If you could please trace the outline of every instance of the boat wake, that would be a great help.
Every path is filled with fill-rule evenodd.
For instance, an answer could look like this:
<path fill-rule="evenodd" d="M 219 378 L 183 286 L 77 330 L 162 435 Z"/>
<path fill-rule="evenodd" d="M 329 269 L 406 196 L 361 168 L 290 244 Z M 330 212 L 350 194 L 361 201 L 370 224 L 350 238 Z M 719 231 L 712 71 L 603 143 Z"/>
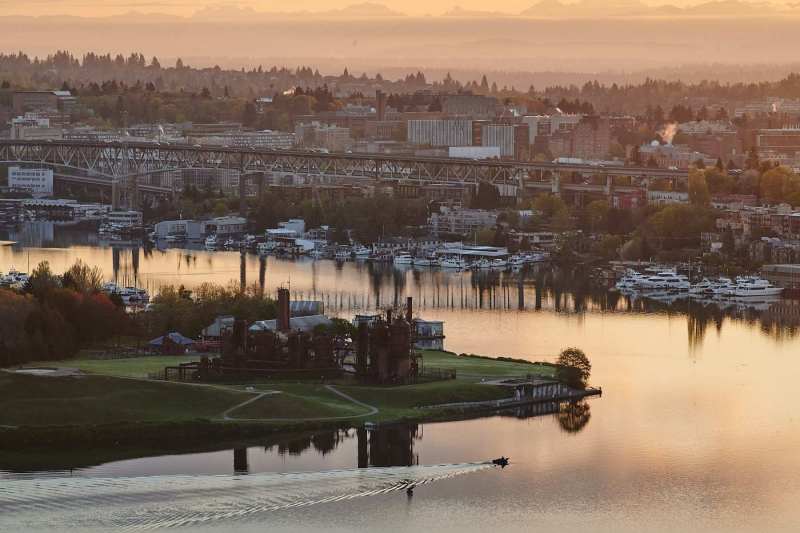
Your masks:
<path fill-rule="evenodd" d="M 478 472 L 493 466 L 490 461 L 483 463 L 468 463 L 427 466 L 375 468 L 294 473 L 269 473 L 238 475 L 203 475 L 97 478 L 64 477 L 37 479 L 6 480 L 0 486 L 0 530 L 52 530 L 52 524 L 59 524 L 59 529 L 141 531 L 208 524 L 218 521 L 254 520 L 265 513 L 331 503 L 400 491 L 460 475 Z"/>

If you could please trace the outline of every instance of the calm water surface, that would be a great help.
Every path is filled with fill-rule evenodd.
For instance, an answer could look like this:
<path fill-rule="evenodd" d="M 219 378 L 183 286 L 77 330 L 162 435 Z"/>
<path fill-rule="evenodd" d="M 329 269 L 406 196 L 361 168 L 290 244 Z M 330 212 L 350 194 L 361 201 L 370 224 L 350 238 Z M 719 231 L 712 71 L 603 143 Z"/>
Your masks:
<path fill-rule="evenodd" d="M 262 282 L 267 294 L 286 284 L 297 298 L 323 298 L 328 312 L 344 316 L 404 301 L 406 295 L 414 296 L 421 317 L 444 320 L 447 350 L 551 361 L 564 346 L 579 346 L 593 362 L 592 382 L 605 391 L 576 419 L 514 413 L 475 420 L 394 428 L 392 433 L 331 432 L 267 447 L 116 461 L 66 472 L 0 472 L 0 487 L 16 483 L 20 491 L 46 490 L 26 483 L 70 475 L 69 481 L 89 488 L 91 479 L 137 477 L 146 504 L 160 482 L 166 487 L 185 474 L 194 475 L 194 486 L 210 489 L 181 499 L 173 492 L 165 501 L 188 516 L 219 507 L 228 509 L 254 498 L 284 506 L 304 500 L 308 505 L 190 523 L 190 529 L 222 531 L 303 530 L 418 530 L 673 531 L 796 531 L 800 520 L 800 417 L 795 406 L 794 388 L 800 379 L 800 306 L 793 300 L 750 308 L 732 306 L 724 310 L 679 302 L 672 305 L 638 301 L 568 287 L 551 276 L 480 275 L 419 272 L 352 263 L 268 260 L 262 266 L 257 256 L 245 256 L 246 284 Z M 0 272 L 47 259 L 58 272 L 78 258 L 101 267 L 108 276 L 148 287 L 153 293 L 165 284 L 240 283 L 241 259 L 239 253 L 172 250 L 167 251 L 104 247 L 76 233 L 11 235 L 32 246 L 0 247 Z M 391 484 L 397 476 L 435 481 L 417 488 L 411 499 L 403 491 L 331 501 L 331 494 L 355 495 L 370 487 Z M 233 503 L 220 500 L 217 484 L 244 479 L 255 484 Z M 11 530 L 23 520 L 33 529 L 40 527 L 35 510 L 12 514 L 0 512 L 0 529 Z M 90 529 L 97 516 L 89 514 L 72 522 L 52 521 L 50 529 Z M 514 465 L 504 470 L 470 465 L 502 454 L 511 456 Z M 359 466 L 394 467 L 376 471 L 375 479 L 359 477 Z M 115 501 L 110 487 L 107 494 L 112 510 L 134 504 Z M 289 480 L 275 474 L 301 472 Z"/>

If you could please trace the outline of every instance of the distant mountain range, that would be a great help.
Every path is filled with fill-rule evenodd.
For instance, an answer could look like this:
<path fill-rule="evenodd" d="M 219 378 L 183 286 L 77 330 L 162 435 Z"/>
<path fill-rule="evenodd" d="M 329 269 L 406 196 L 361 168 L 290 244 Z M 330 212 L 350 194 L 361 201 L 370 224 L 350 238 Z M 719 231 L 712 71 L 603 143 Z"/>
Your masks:
<path fill-rule="evenodd" d="M 445 18 L 554 18 L 564 19 L 573 18 L 665 17 L 721 17 L 800 15 L 800 2 L 780 4 L 771 2 L 740 0 L 711 0 L 684 7 L 669 4 L 649 5 L 639 0 L 579 0 L 575 2 L 567 2 L 560 0 L 541 0 L 519 13 L 484 10 L 471 10 L 456 6 L 438 16 Z M 320 11 L 259 11 L 247 6 L 240 6 L 228 4 L 208 5 L 198 10 L 190 17 L 157 13 L 144 13 L 136 11 L 99 18 L 134 21 L 163 22 L 184 20 L 246 22 L 255 22 L 286 18 L 342 18 L 346 19 L 411 17 L 406 14 L 376 2 L 364 2 L 350 5 L 343 8 Z M 36 17 L 46 19 L 57 16 L 71 18 L 83 18 L 67 15 L 55 15 Z M 5 17 L 0 18 L 26 19 L 31 17 L 20 15 Z"/>
<path fill-rule="evenodd" d="M 340 9 L 313 12 L 309 11 L 274 12 L 257 11 L 250 7 L 223 5 L 210 5 L 203 8 L 194 13 L 192 19 L 212 20 L 216 21 L 223 20 L 242 20 L 252 21 L 265 18 L 302 17 L 380 18 L 405 17 L 405 14 L 391 9 L 381 3 L 365 2 L 350 5 Z"/>
<path fill-rule="evenodd" d="M 711 17 L 763 16 L 795 13 L 800 14 L 800 3 L 779 4 L 770 2 L 739 0 L 711 0 L 684 7 L 667 4 L 653 6 L 638 0 L 582 0 L 567 3 L 561 0 L 541 0 L 518 14 L 486 10 L 471 10 L 456 6 L 439 16 L 454 18 L 496 18 L 501 17 L 570 18 L 643 17 L 651 16 L 672 17 L 690 16 Z M 354 4 L 340 9 L 313 12 L 307 11 L 265 12 L 248 7 L 238 7 L 227 5 L 208 6 L 197 11 L 192 18 L 206 20 L 245 20 L 252 21 L 265 18 L 302 17 L 378 18 L 405 17 L 410 16 L 374 1 Z"/>

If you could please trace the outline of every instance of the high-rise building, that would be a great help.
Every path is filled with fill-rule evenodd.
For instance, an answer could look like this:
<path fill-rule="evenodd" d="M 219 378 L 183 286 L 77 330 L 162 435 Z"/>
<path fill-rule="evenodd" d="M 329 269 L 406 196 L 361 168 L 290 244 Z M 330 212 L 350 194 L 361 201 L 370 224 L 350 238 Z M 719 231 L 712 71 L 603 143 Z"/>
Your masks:
<path fill-rule="evenodd" d="M 446 147 L 472 145 L 472 121 L 465 119 L 424 119 L 422 120 L 409 120 L 407 130 L 407 141 L 411 144 L 421 146 Z"/>

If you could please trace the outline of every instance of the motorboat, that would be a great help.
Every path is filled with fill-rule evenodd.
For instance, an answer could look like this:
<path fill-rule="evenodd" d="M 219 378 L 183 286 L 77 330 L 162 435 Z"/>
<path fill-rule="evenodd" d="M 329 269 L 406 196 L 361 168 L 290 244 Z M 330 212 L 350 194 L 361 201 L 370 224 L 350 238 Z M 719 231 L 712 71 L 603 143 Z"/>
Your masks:
<path fill-rule="evenodd" d="M 364 246 L 358 246 L 353 249 L 352 253 L 357 260 L 365 260 L 369 258 L 372 252 L 371 249 Z"/>
<path fill-rule="evenodd" d="M 465 270 L 467 267 L 467 265 L 463 258 L 457 257 L 444 257 L 439 260 L 439 266 L 446 269 L 450 269 Z"/>
<path fill-rule="evenodd" d="M 126 287 L 121 287 L 117 284 L 113 282 L 107 282 L 101 286 L 102 291 L 109 295 L 117 295 L 125 306 L 143 306 L 149 303 L 150 298 L 148 292 L 144 289 L 130 286 Z"/>
<path fill-rule="evenodd" d="M 783 292 L 783 288 L 774 286 L 767 280 L 754 276 L 750 277 L 737 278 L 736 282 L 730 295 L 737 298 L 768 297 L 778 296 Z"/>
<path fill-rule="evenodd" d="M 425 267 L 438 266 L 438 261 L 435 256 L 428 256 L 424 257 L 413 257 L 413 265 L 416 267 Z"/>
<path fill-rule="evenodd" d="M 528 259 L 524 256 L 520 255 L 513 255 L 508 259 L 508 264 L 513 267 L 521 267 L 528 263 Z"/>
<path fill-rule="evenodd" d="M 232 249 L 238 247 L 238 242 L 236 241 L 232 238 L 228 238 L 225 242 L 223 246 L 227 249 Z"/>
<path fill-rule="evenodd" d="M 508 263 L 509 262 L 504 259 L 498 258 L 491 260 L 491 268 L 498 269 L 504 269 L 508 267 Z"/>
<path fill-rule="evenodd" d="M 7 286 L 13 288 L 21 288 L 27 283 L 29 279 L 29 274 L 22 272 L 20 272 L 13 268 L 11 268 L 8 273 L 4 276 L 0 276 L 0 285 Z"/>
<path fill-rule="evenodd" d="M 472 264 L 472 268 L 479 269 L 479 270 L 488 269 L 492 268 L 492 263 L 489 259 L 483 258 L 482 258 Z"/>
<path fill-rule="evenodd" d="M 510 458 L 504 456 L 500 456 L 502 457 L 492 460 L 492 464 L 504 468 L 509 465 L 510 459 Z"/>
<path fill-rule="evenodd" d="M 393 261 L 394 265 L 414 265 L 414 260 L 413 256 L 408 253 L 404 252 L 394 256 Z"/>
<path fill-rule="evenodd" d="M 692 284 L 689 290 L 690 295 L 695 296 L 708 296 L 714 294 L 714 290 L 717 286 L 717 283 L 708 279 L 709 278 L 704 278 L 699 282 Z"/>
<path fill-rule="evenodd" d="M 273 251 L 274 251 L 276 247 L 276 243 L 273 241 L 268 241 L 266 242 L 260 243 L 256 246 L 256 250 L 259 255 L 267 255 Z"/>
<path fill-rule="evenodd" d="M 335 255 L 335 259 L 340 261 L 352 259 L 352 248 L 345 246 L 336 250 Z"/>
<path fill-rule="evenodd" d="M 717 282 L 715 287 L 711 290 L 714 296 L 731 296 L 733 291 L 735 287 L 735 283 L 729 278 L 725 277 L 720 277 Z"/>
<path fill-rule="evenodd" d="M 666 270 L 647 277 L 641 283 L 641 288 L 649 290 L 654 289 L 662 289 L 676 291 L 688 291 L 691 285 L 687 277 L 670 270 Z"/>
<path fill-rule="evenodd" d="M 643 287 L 644 283 L 649 277 L 633 270 L 628 270 L 626 274 L 615 284 L 616 288 L 620 290 L 634 290 Z"/>

